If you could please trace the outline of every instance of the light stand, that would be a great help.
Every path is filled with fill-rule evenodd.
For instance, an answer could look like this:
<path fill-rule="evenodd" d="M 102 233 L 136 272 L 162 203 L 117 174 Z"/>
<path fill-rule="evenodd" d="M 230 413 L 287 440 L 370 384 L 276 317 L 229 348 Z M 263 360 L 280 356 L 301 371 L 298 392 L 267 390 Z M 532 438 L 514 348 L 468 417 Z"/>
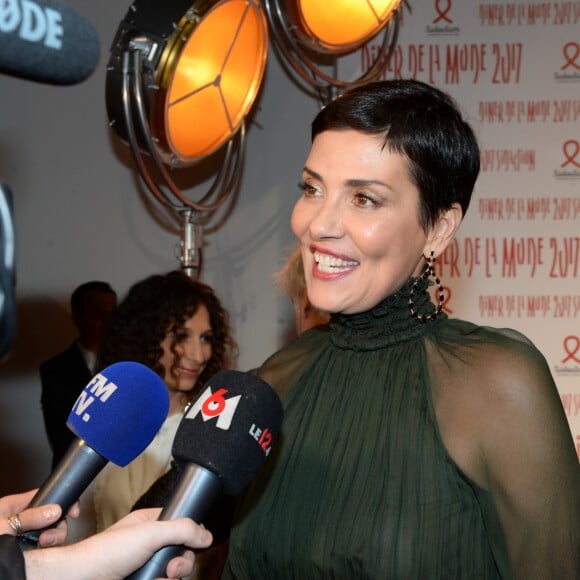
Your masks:
<path fill-rule="evenodd" d="M 139 173 L 148 189 L 159 203 L 175 211 L 181 221 L 180 263 L 183 270 L 192 277 L 199 277 L 202 263 L 203 231 L 218 209 L 228 200 L 233 204 L 241 173 L 245 146 L 245 118 L 256 97 L 263 77 L 267 54 L 267 24 L 261 5 L 253 0 L 223 0 L 219 2 L 182 0 L 137 0 L 130 8 L 118 31 L 112 46 L 107 75 L 107 107 L 111 126 L 129 145 Z M 220 167 L 209 190 L 199 199 L 191 200 L 181 192 L 167 169 L 192 166 L 225 145 Z M 157 176 L 156 180 L 145 161 L 144 156 L 150 158 Z"/>

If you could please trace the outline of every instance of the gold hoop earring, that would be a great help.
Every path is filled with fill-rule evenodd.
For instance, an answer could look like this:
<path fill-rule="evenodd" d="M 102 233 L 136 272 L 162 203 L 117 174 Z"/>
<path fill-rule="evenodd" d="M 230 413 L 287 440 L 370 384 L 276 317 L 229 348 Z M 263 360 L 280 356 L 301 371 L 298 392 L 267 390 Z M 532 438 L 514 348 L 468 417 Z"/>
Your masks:
<path fill-rule="evenodd" d="M 434 266 L 436 259 L 434 251 L 431 251 L 429 257 L 423 256 L 426 262 L 426 266 L 423 272 L 414 282 L 409 292 L 409 298 L 408 305 L 411 316 L 421 322 L 424 323 L 428 321 L 433 320 L 441 313 L 444 300 L 444 290 L 439 278 L 436 274 Z M 424 280 L 430 276 L 433 277 L 438 288 L 438 302 L 433 313 L 425 314 L 419 314 L 416 309 L 414 300 L 415 292 L 422 282 Z"/>

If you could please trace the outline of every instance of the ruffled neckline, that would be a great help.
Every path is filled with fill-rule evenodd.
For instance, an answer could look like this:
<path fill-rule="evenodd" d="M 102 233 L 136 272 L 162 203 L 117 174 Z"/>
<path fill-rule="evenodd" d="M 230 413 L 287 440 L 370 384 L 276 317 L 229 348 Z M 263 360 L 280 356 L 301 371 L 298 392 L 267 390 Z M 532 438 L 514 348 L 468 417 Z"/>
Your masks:
<path fill-rule="evenodd" d="M 412 316 L 409 309 L 409 293 L 417 278 L 411 278 L 398 292 L 389 296 L 370 310 L 355 314 L 334 314 L 330 323 L 330 339 L 335 346 L 347 350 L 374 350 L 395 344 L 411 341 L 423 335 L 439 322 L 448 317 L 442 312 L 438 315 L 437 319 L 425 322 L 421 322 Z M 428 279 L 424 279 L 419 282 L 415 291 L 414 300 L 416 310 L 423 315 L 434 312 L 436 306 L 432 303 L 428 290 L 431 283 Z"/>

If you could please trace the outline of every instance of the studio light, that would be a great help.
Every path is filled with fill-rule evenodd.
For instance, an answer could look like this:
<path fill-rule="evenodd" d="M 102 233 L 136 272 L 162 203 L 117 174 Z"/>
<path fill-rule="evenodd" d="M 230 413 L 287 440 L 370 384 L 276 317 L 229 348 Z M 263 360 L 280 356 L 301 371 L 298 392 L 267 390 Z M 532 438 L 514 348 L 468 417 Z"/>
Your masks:
<path fill-rule="evenodd" d="M 323 100 L 331 99 L 340 90 L 375 79 L 382 71 L 396 42 L 397 28 L 397 10 L 401 0 L 264 0 L 271 35 L 282 59 L 297 80 L 307 91 L 315 89 Z M 342 80 L 336 76 L 336 63 L 338 58 L 356 50 L 383 32 L 383 37 L 380 49 L 369 69 L 356 79 Z M 327 71 L 333 69 L 333 74 Z"/>
<path fill-rule="evenodd" d="M 110 124 L 117 135 L 129 144 L 141 177 L 157 201 L 177 212 L 181 219 L 181 266 L 188 273 L 198 275 L 201 268 L 202 233 L 216 211 L 231 195 L 238 183 L 243 157 L 245 137 L 245 120 L 258 94 L 266 65 L 268 40 L 267 21 L 261 4 L 256 0 L 135 0 L 119 27 L 112 45 L 106 80 L 106 105 Z M 192 200 L 185 196 L 170 175 L 168 168 L 176 169 L 193 166 L 223 148 L 223 159 L 211 187 L 200 199 Z M 152 176 L 144 157 L 152 159 L 156 177 Z"/>

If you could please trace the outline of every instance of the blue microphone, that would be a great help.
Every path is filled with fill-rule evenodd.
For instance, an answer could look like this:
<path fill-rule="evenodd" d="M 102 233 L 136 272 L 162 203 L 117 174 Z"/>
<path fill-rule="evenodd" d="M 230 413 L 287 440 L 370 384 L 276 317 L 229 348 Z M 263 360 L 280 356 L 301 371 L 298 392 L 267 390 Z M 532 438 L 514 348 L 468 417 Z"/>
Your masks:
<path fill-rule="evenodd" d="M 68 418 L 67 425 L 77 436 L 62 459 L 31 501 L 30 507 L 51 504 L 59 504 L 65 514 L 109 461 L 121 467 L 125 466 L 138 456 L 151 442 L 166 418 L 169 407 L 169 398 L 166 385 L 158 375 L 146 366 L 135 362 L 120 362 L 111 365 L 95 375 L 80 394 Z"/>
<path fill-rule="evenodd" d="M 69 85 L 82 82 L 94 72 L 99 61 L 100 45 L 97 33 L 93 26 L 73 9 L 56 0 L 6 0 L 0 3 L 0 72 L 37 82 L 58 85 Z"/>

